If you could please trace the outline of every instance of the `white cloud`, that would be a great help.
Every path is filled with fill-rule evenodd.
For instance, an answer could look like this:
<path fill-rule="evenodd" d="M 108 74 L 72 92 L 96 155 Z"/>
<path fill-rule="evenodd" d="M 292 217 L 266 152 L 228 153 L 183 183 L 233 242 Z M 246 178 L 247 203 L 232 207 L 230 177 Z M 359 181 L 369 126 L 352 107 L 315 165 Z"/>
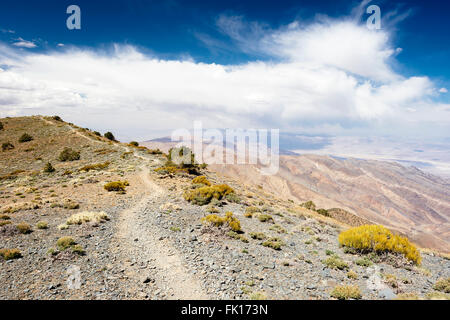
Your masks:
<path fill-rule="evenodd" d="M 4 29 L 2 29 L 1 32 L 4 33 L 8 33 L 13 34 L 16 32 L 14 30 Z"/>
<path fill-rule="evenodd" d="M 278 31 L 263 38 L 263 48 L 268 52 L 294 62 L 302 62 L 312 65 L 333 67 L 364 77 L 379 81 L 389 81 L 401 79 L 392 71 L 389 65 L 389 60 L 396 52 L 389 43 L 389 34 L 385 32 L 374 32 L 363 26 L 358 26 L 350 21 L 334 21 L 326 20 L 322 22 L 304 26 L 292 25 L 287 29 Z"/>
<path fill-rule="evenodd" d="M 449 91 L 445 88 L 441 88 L 440 90 L 439 88 L 439 92 L 442 93 L 446 93 Z"/>
<path fill-rule="evenodd" d="M 34 48 L 38 46 L 33 42 L 25 40 L 21 38 L 18 38 L 16 42 L 13 43 L 13 45 L 17 47 L 28 48 Z"/>
<path fill-rule="evenodd" d="M 133 46 L 116 46 L 110 52 L 81 49 L 70 47 L 61 52 L 34 53 L 26 52 L 0 45 L 0 64 L 11 66 L 0 74 L 0 115 L 44 113 L 59 114 L 88 127 L 116 129 L 130 136 L 137 135 L 144 138 L 149 131 L 192 126 L 193 120 L 203 120 L 206 127 L 267 127 L 335 134 L 386 130 L 401 135 L 406 131 L 418 134 L 444 132 L 450 123 L 449 105 L 433 103 L 433 95 L 437 90 L 428 77 L 405 78 L 393 70 L 390 63 L 396 51 L 390 43 L 389 33 L 382 31 L 375 32 L 349 21 L 322 20 L 304 26 L 294 23 L 273 32 L 256 25 L 245 30 L 258 35 L 248 49 L 272 56 L 272 60 L 251 62 L 233 66 L 199 63 L 192 60 L 163 60 L 144 54 Z M 244 21 L 236 18 L 226 32 L 237 37 Z"/>

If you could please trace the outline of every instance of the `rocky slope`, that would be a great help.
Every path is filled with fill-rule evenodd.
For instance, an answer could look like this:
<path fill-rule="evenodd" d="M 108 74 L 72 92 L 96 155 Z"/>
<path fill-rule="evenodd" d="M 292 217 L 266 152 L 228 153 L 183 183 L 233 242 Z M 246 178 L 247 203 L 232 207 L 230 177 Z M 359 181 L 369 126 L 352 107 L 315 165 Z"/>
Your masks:
<path fill-rule="evenodd" d="M 0 225 L 0 249 L 19 249 L 22 256 L 7 260 L 0 259 L 0 299 L 303 299 L 331 299 L 337 286 L 344 284 L 359 289 L 362 299 L 422 298 L 449 298 L 434 285 L 438 280 L 450 278 L 450 262 L 446 256 L 429 251 L 422 251 L 423 264 L 418 267 L 397 256 L 376 257 L 350 253 L 338 245 L 338 234 L 356 220 L 348 215 L 345 223 L 299 206 L 299 202 L 287 200 L 260 187 L 230 178 L 210 169 L 201 171 L 214 186 L 225 183 L 234 188 L 236 197 L 215 202 L 213 206 L 199 206 L 184 200 L 183 193 L 196 187 L 191 180 L 195 177 L 184 172 L 170 173 L 154 171 L 165 162 L 165 156 L 151 150 L 108 140 L 89 131 L 51 118 L 35 117 L 14 119 L 1 119 L 5 131 L 0 132 L 0 140 L 15 142 L 25 131 L 33 135 L 36 151 L 43 150 L 37 157 L 24 155 L 30 147 L 20 146 L 2 153 L 2 178 L 0 182 L 0 214 L 9 216 L 0 220 L 10 222 Z M 230 211 L 241 223 L 242 233 L 230 233 L 227 227 L 216 227 L 201 221 L 212 211 L 221 216 Z M 57 159 L 61 148 L 69 146 L 80 151 L 80 160 L 62 162 Z M 68 224 L 76 214 L 98 213 L 104 211 L 109 218 Z M 128 180 L 123 192 L 109 192 L 103 188 L 107 182 Z M 72 237 L 78 247 L 70 242 L 64 249 L 58 241 L 63 237 Z M 41 170 L 46 162 L 51 162 L 56 170 L 48 174 Z M 86 166 L 105 162 L 109 165 L 83 171 Z M 46 139 L 53 139 L 59 144 L 40 147 Z M 268 239 L 279 244 L 279 248 L 264 245 Z M 251 218 L 246 215 L 250 208 L 259 211 Z M 46 228 L 39 227 L 38 222 L 46 222 Z M 28 224 L 31 230 L 25 230 L 22 224 Z M 8 162 L 7 157 L 14 157 L 15 161 Z M 338 210 L 332 214 L 342 215 Z"/>
<path fill-rule="evenodd" d="M 326 156 L 303 155 L 305 156 L 280 156 L 280 171 L 275 176 L 262 176 L 256 167 L 246 166 L 213 166 L 215 170 L 219 171 L 228 176 L 257 185 L 262 185 L 265 190 L 271 190 L 279 196 L 299 201 L 313 200 L 320 208 L 342 208 L 366 220 L 385 225 L 407 235 L 421 246 L 450 252 L 450 186 L 443 179 L 423 172 L 413 167 L 408 168 L 395 163 L 377 161 L 350 159 L 337 159 Z"/>

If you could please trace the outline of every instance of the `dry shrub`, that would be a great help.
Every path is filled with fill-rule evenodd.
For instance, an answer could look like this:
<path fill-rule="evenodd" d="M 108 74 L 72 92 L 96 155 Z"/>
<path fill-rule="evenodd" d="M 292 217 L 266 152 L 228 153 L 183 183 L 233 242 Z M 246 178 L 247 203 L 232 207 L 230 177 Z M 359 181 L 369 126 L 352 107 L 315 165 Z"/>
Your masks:
<path fill-rule="evenodd" d="M 80 152 L 72 150 L 71 148 L 65 147 L 58 157 L 58 160 L 63 162 L 70 161 L 75 161 L 80 159 Z"/>
<path fill-rule="evenodd" d="M 66 224 L 69 225 L 76 225 L 74 224 L 80 225 L 83 223 L 92 222 L 99 223 L 104 222 L 109 220 L 111 218 L 104 212 L 92 212 L 86 211 L 84 212 L 78 213 L 73 215 L 67 219 Z"/>
<path fill-rule="evenodd" d="M 225 225 L 229 227 L 232 231 L 236 232 L 240 232 L 241 231 L 241 227 L 240 222 L 236 217 L 234 217 L 232 212 L 225 212 L 225 217 L 221 217 L 217 215 L 213 214 L 207 215 L 206 217 L 202 218 L 202 222 L 208 224 L 210 224 L 216 227 L 220 227 Z"/>
<path fill-rule="evenodd" d="M 104 185 L 104 189 L 108 191 L 108 192 L 115 191 L 120 191 L 124 192 L 126 187 L 130 185 L 129 184 L 128 181 L 113 181 L 115 182 L 110 182 Z"/>
<path fill-rule="evenodd" d="M 19 249 L 0 249 L 0 255 L 4 260 L 8 260 L 15 259 L 22 257 L 21 253 Z"/>
<path fill-rule="evenodd" d="M 102 170 L 106 168 L 111 164 L 109 163 L 111 162 L 107 161 L 103 163 L 99 163 L 88 165 L 86 165 L 79 169 L 79 171 L 84 171 L 88 172 L 91 170 Z"/>
<path fill-rule="evenodd" d="M 354 299 L 361 299 L 362 296 L 359 287 L 355 285 L 356 286 L 350 285 L 337 285 L 333 290 L 331 294 L 331 297 L 341 300 Z"/>
<path fill-rule="evenodd" d="M 339 236 L 339 243 L 343 246 L 365 253 L 369 252 L 384 253 L 389 252 L 402 254 L 409 260 L 419 265 L 421 262 L 421 258 L 419 250 L 405 237 L 395 235 L 385 227 L 377 225 L 365 225 L 353 228 L 343 232 Z"/>
<path fill-rule="evenodd" d="M 197 177 L 192 180 L 192 184 L 201 184 L 207 186 L 211 186 L 211 182 L 204 176 L 199 176 Z"/>
<path fill-rule="evenodd" d="M 433 289 L 435 290 L 447 293 L 450 293 L 450 278 L 445 278 L 447 279 L 441 278 L 434 284 Z"/>
<path fill-rule="evenodd" d="M 225 196 L 231 193 L 234 193 L 234 190 L 226 184 L 221 184 L 223 185 L 206 186 L 191 190 L 184 193 L 184 199 L 194 204 L 199 205 L 205 205 L 211 202 L 212 199 L 222 200 Z"/>
<path fill-rule="evenodd" d="M 20 224 L 16 225 L 17 230 L 22 234 L 28 234 L 32 232 L 32 229 L 30 225 L 26 223 L 18 223 Z"/>

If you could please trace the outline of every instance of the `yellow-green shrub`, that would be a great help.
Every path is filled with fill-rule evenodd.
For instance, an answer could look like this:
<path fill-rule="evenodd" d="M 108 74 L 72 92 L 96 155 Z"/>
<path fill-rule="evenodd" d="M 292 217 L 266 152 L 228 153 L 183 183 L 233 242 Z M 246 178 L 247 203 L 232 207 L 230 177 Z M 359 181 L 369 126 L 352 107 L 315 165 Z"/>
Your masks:
<path fill-rule="evenodd" d="M 67 236 L 63 237 L 62 237 L 57 240 L 57 246 L 59 250 L 63 251 L 68 248 L 72 246 L 76 245 L 76 244 L 75 240 L 71 237 Z"/>
<path fill-rule="evenodd" d="M 39 229 L 48 229 L 48 223 L 44 221 L 41 221 L 37 223 L 36 227 Z"/>
<path fill-rule="evenodd" d="M 343 232 L 339 236 L 339 241 L 340 245 L 354 249 L 364 253 L 373 251 L 377 253 L 390 252 L 403 254 L 406 258 L 417 264 L 421 264 L 421 257 L 417 248 L 405 237 L 395 235 L 385 227 L 377 225 L 364 225 L 362 226 L 353 228 Z"/>
<path fill-rule="evenodd" d="M 270 222 L 274 223 L 273 217 L 270 215 L 266 214 L 262 214 L 258 216 L 259 221 L 262 222 Z"/>
<path fill-rule="evenodd" d="M 438 281 L 434 284 L 433 289 L 435 289 L 435 290 L 447 293 L 450 293 L 450 278 L 445 278 L 447 279 L 440 278 L 442 279 L 438 279 Z"/>
<path fill-rule="evenodd" d="M 55 249 L 50 249 L 49 252 L 50 254 L 55 255 L 62 251 L 64 251 L 67 249 L 71 249 L 72 252 L 79 255 L 84 255 L 85 251 L 81 245 L 77 244 L 75 240 L 72 237 L 66 236 L 58 239 L 56 244 L 57 244 L 58 251 L 53 250 Z"/>
<path fill-rule="evenodd" d="M 207 215 L 206 217 L 202 218 L 202 222 L 211 224 L 217 227 L 220 227 L 224 225 L 227 225 L 232 231 L 237 232 L 241 231 L 240 221 L 235 217 L 234 217 L 232 212 L 225 212 L 225 217 L 221 217 L 217 215 L 213 214 Z"/>
<path fill-rule="evenodd" d="M 165 166 L 154 169 L 154 171 L 160 174 L 173 174 L 180 173 L 185 172 L 183 173 L 188 173 L 188 170 L 183 168 L 179 168 L 175 166 L 169 166 L 165 165 Z"/>
<path fill-rule="evenodd" d="M 199 176 L 195 178 L 192 181 L 193 184 L 202 184 L 206 186 L 211 186 L 211 182 L 204 176 Z"/>
<path fill-rule="evenodd" d="M 263 246 L 271 248 L 275 250 L 280 250 L 284 243 L 283 242 L 280 238 L 274 237 L 272 238 L 270 238 L 262 243 Z"/>
<path fill-rule="evenodd" d="M 126 186 L 129 186 L 129 183 L 126 181 L 113 181 L 115 182 L 110 182 L 104 185 L 104 189 L 110 192 L 111 191 L 125 191 Z"/>
<path fill-rule="evenodd" d="M 341 300 L 354 299 L 361 299 L 362 296 L 360 290 L 358 286 L 346 285 L 337 285 L 333 290 L 331 294 L 331 297 Z"/>
<path fill-rule="evenodd" d="M 252 218 L 255 213 L 259 213 L 260 211 L 260 209 L 259 208 L 254 206 L 249 206 L 251 207 L 247 207 L 245 211 L 244 216 L 248 218 Z"/>
<path fill-rule="evenodd" d="M 26 223 L 19 223 L 16 227 L 20 233 L 25 234 L 31 233 L 32 231 L 32 229 L 30 225 Z"/>
<path fill-rule="evenodd" d="M 260 232 L 253 232 L 249 234 L 252 239 L 262 240 L 266 239 L 266 235 L 264 233 Z"/>
<path fill-rule="evenodd" d="M 348 269 L 348 264 L 339 257 L 335 255 L 333 255 L 322 262 L 328 267 L 328 268 L 333 269 L 345 270 Z"/>
<path fill-rule="evenodd" d="M 4 260 L 8 260 L 15 259 L 22 257 L 20 250 L 16 249 L 0 249 L 0 256 L 3 257 Z"/>
<path fill-rule="evenodd" d="M 86 165 L 79 169 L 79 171 L 84 171 L 88 172 L 91 170 L 101 170 L 106 168 L 111 164 L 109 163 L 111 162 L 107 161 L 103 163 L 92 164 L 90 165 Z"/>
<path fill-rule="evenodd" d="M 184 193 L 184 199 L 194 204 L 201 205 L 205 205 L 211 202 L 212 199 L 222 200 L 227 194 L 234 193 L 234 191 L 232 188 L 225 184 L 220 185 L 206 186 L 191 190 Z"/>

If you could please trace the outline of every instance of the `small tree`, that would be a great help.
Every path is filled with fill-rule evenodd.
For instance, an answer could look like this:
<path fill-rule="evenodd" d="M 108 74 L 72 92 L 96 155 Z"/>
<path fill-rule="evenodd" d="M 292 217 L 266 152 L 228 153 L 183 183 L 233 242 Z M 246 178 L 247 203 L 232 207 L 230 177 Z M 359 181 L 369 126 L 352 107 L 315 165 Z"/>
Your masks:
<path fill-rule="evenodd" d="M 19 139 L 19 143 L 21 143 L 28 142 L 33 140 L 33 137 L 30 135 L 26 133 L 24 133 Z"/>
<path fill-rule="evenodd" d="M 116 141 L 115 137 L 114 136 L 111 132 L 106 132 L 104 135 L 104 137 L 112 141 Z"/>

